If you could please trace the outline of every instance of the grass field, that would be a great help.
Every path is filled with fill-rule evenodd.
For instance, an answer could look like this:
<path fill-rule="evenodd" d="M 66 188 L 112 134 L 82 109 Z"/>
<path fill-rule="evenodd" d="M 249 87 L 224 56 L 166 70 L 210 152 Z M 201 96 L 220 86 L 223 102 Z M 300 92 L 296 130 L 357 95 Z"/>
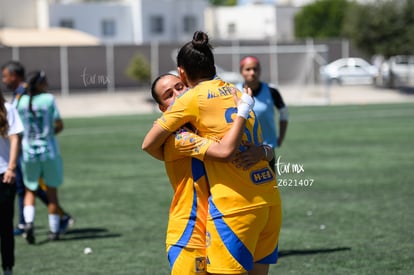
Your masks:
<path fill-rule="evenodd" d="M 278 265 L 272 266 L 270 274 L 414 274 L 414 189 L 412 185 L 414 176 L 414 104 L 377 105 L 322 107 L 291 107 L 289 127 L 286 142 L 278 152 L 281 163 L 280 187 L 283 203 L 283 222 L 279 248 L 281 256 Z M 65 120 L 65 130 L 59 137 L 65 170 L 65 183 L 60 190 L 60 198 L 63 205 L 77 220 L 75 226 L 59 242 L 51 243 L 46 242 L 48 230 L 46 208 L 38 201 L 36 217 L 37 245 L 29 247 L 21 237 L 16 238 L 16 259 L 15 274 L 135 274 L 162 275 L 170 273 L 163 246 L 169 205 L 172 193 L 162 164 L 140 150 L 142 138 L 158 115 L 149 115 L 70 119 Z M 91 247 L 94 252 L 89 255 L 83 254 L 84 247 Z M 292 173 L 292 167 L 305 169 Z M 312 182 L 312 186 L 300 186 Z"/>

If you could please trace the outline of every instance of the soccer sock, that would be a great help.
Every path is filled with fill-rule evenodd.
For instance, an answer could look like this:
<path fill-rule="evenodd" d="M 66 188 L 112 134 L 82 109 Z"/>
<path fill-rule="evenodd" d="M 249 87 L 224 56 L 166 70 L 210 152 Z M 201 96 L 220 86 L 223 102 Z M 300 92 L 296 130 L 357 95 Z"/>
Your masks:
<path fill-rule="evenodd" d="M 49 221 L 49 227 L 51 232 L 53 233 L 57 233 L 59 232 L 60 222 L 60 216 L 57 214 L 50 214 L 48 215 Z"/>
<path fill-rule="evenodd" d="M 58 215 L 61 217 L 59 218 L 63 218 L 65 215 L 65 211 L 64 213 L 63 207 L 62 209 L 59 205 L 57 209 Z"/>
<path fill-rule="evenodd" d="M 35 207 L 32 205 L 26 205 L 25 207 L 24 205 L 23 211 L 24 219 L 26 223 L 32 223 L 34 222 L 35 212 Z"/>

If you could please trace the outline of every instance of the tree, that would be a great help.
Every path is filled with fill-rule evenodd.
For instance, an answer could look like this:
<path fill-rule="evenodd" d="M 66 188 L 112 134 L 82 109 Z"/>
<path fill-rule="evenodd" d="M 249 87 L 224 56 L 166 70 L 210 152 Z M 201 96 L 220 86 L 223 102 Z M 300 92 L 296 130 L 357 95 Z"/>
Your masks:
<path fill-rule="evenodd" d="M 386 0 L 380 0 L 375 2 L 362 5 L 355 5 L 350 9 L 346 19 L 345 27 L 345 33 L 357 47 L 371 55 L 380 54 L 386 57 L 401 54 L 414 54 L 414 0 L 402 0 L 398 1 Z"/>
<path fill-rule="evenodd" d="M 126 71 L 126 74 L 133 79 L 134 79 L 140 82 L 146 82 L 150 80 L 151 74 L 150 70 L 150 66 L 146 60 L 145 57 L 140 54 L 136 54 L 131 61 Z"/>
<path fill-rule="evenodd" d="M 334 38 L 342 36 L 342 32 L 344 19 L 350 4 L 347 0 L 318 0 L 313 3 L 304 6 L 296 15 L 294 19 L 295 25 L 295 36 L 299 38 L 306 38 L 310 37 L 317 38 Z"/>
<path fill-rule="evenodd" d="M 233 6 L 237 5 L 237 0 L 209 0 L 210 4 L 214 5 L 215 6 Z"/>

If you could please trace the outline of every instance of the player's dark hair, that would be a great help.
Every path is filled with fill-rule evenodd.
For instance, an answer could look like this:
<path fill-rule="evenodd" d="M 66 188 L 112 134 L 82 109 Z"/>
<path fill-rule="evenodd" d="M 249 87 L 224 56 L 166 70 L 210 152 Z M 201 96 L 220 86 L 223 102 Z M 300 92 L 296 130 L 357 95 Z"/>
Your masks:
<path fill-rule="evenodd" d="M 30 97 L 29 102 L 29 110 L 35 117 L 35 113 L 32 107 L 32 102 L 33 96 L 34 96 L 43 92 L 45 92 L 40 90 L 39 89 L 39 85 L 45 83 L 47 83 L 47 80 L 46 75 L 44 71 L 36 71 L 29 74 L 27 84 L 27 91 Z"/>
<path fill-rule="evenodd" d="M 17 61 L 10 61 L 2 65 L 1 70 L 7 69 L 10 73 L 13 73 L 20 77 L 23 81 L 25 78 L 25 69 L 21 63 Z"/>
<path fill-rule="evenodd" d="M 9 128 L 9 125 L 7 117 L 7 110 L 5 106 L 5 103 L 6 101 L 0 88 L 0 135 L 3 137 L 7 137 Z"/>
<path fill-rule="evenodd" d="M 171 76 L 175 76 L 174 74 L 168 73 L 164 73 L 157 77 L 153 82 L 151 86 L 151 94 L 153 98 L 156 102 L 157 104 L 161 104 L 161 103 L 157 94 L 155 90 L 156 85 L 160 79 L 161 79 L 166 76 L 171 75 Z"/>
<path fill-rule="evenodd" d="M 214 58 L 212 51 L 213 47 L 210 45 L 208 35 L 201 31 L 196 31 L 193 36 L 192 41 L 185 44 L 180 50 L 177 56 L 177 66 L 182 68 L 186 73 L 188 80 L 195 81 L 206 78 L 211 79 L 215 77 L 216 73 L 215 63 Z"/>

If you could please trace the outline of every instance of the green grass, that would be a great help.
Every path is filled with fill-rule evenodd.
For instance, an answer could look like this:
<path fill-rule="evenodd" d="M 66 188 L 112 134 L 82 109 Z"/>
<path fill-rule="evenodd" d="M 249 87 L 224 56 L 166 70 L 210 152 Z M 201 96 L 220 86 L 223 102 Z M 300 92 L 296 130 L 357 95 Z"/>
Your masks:
<path fill-rule="evenodd" d="M 277 152 L 283 164 L 300 165 L 305 169 L 300 174 L 284 173 L 278 177 L 292 183 L 312 179 L 312 186 L 280 187 L 283 203 L 283 221 L 279 249 L 281 256 L 278 265 L 271 267 L 270 274 L 411 274 L 414 269 L 414 215 L 414 189 L 411 185 L 414 177 L 414 104 L 376 105 L 323 107 L 291 107 L 288 133 L 285 144 Z M 169 274 L 164 244 L 169 205 L 172 194 L 162 163 L 150 157 L 139 149 L 143 138 L 158 114 L 145 115 L 73 119 L 65 119 L 65 131 L 59 136 L 65 171 L 65 184 L 58 190 L 62 204 L 77 220 L 74 228 L 62 237 L 62 241 L 54 243 L 46 242 L 48 228 L 46 208 L 38 201 L 36 216 L 36 229 L 37 245 L 29 247 L 21 237 L 16 238 L 16 259 L 15 274 Z M 84 247 L 92 247 L 92 255 L 83 255 Z"/>

